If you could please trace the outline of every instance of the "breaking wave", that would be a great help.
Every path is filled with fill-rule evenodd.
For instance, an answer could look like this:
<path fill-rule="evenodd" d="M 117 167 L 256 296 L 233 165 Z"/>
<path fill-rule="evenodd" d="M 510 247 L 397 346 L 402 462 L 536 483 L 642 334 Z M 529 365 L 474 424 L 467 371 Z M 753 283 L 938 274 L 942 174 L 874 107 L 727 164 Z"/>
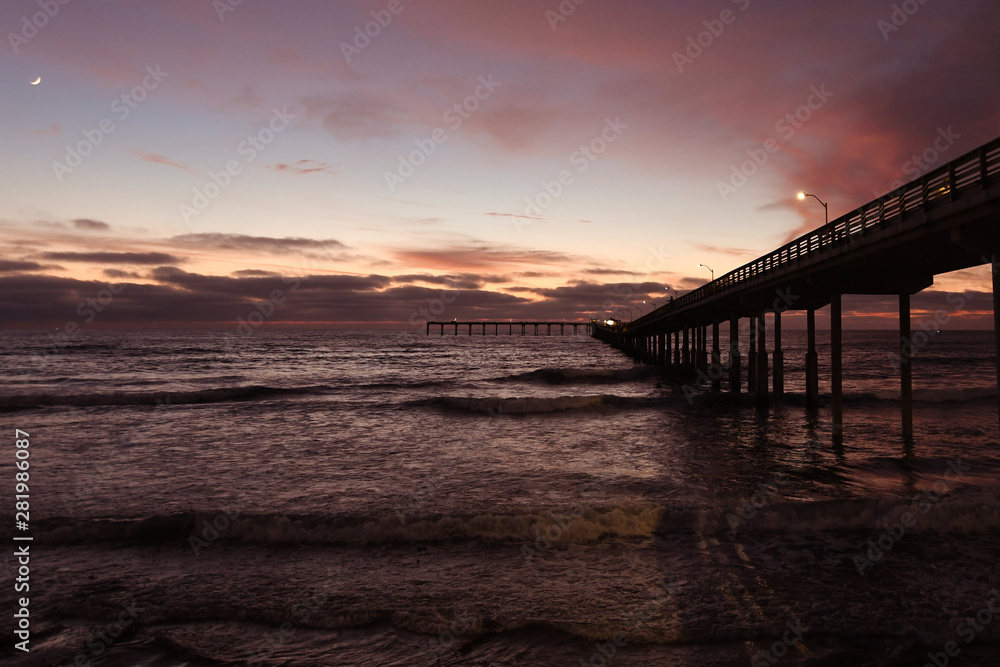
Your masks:
<path fill-rule="evenodd" d="M 639 539 L 676 534 L 727 536 L 738 533 L 797 535 L 835 531 L 856 532 L 864 535 L 897 522 L 908 511 L 915 519 L 909 533 L 933 535 L 994 535 L 1000 527 L 1000 486 L 988 487 L 965 487 L 938 495 L 928 492 L 917 498 L 898 497 L 798 502 L 765 499 L 751 514 L 737 506 L 668 508 L 649 502 L 637 502 L 607 507 L 577 507 L 510 514 L 408 514 L 405 507 L 379 515 L 347 516 L 270 514 L 245 514 L 223 508 L 216 512 L 187 512 L 138 518 L 104 518 L 82 519 L 56 517 L 36 523 L 41 538 L 48 543 L 73 543 L 112 540 L 155 544 L 179 540 L 230 541 L 264 544 L 323 544 L 348 545 L 479 542 L 544 544 L 546 549 L 559 544 L 585 544 L 607 539 Z M 734 523 L 733 516 L 744 519 Z"/>
<path fill-rule="evenodd" d="M 536 414 L 596 408 L 602 406 L 631 407 L 652 407 L 662 403 L 659 399 L 644 397 L 627 397 L 605 394 L 595 395 L 576 395 L 552 397 L 513 397 L 509 398 L 489 397 L 469 397 L 443 396 L 413 401 L 408 404 L 418 406 L 429 406 L 474 413 L 490 414 L 494 416 Z"/>
<path fill-rule="evenodd" d="M 630 368 L 620 369 L 613 369 L 591 368 L 587 369 L 571 368 L 543 368 L 528 372 L 498 378 L 499 381 L 517 381 L 538 382 L 548 384 L 609 384 L 647 379 L 656 375 L 658 371 L 654 367 L 637 365 Z"/>
<path fill-rule="evenodd" d="M 241 386 L 193 390 L 146 392 L 131 392 L 125 391 L 77 393 L 73 394 L 43 393 L 0 396 L 0 408 L 24 408 L 50 406 L 79 406 L 165 405 L 216 403 L 231 401 L 243 401 L 282 396 L 296 395 L 323 394 L 334 390 L 332 386 L 322 385 L 303 387 L 275 387 L 260 385 Z"/>

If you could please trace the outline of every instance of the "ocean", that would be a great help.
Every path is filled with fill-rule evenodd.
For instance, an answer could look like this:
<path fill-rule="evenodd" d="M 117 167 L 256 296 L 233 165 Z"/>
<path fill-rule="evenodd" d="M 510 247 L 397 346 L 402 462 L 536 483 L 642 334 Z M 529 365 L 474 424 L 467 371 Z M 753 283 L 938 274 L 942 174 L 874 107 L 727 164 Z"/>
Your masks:
<path fill-rule="evenodd" d="M 914 357 L 915 433 L 912 443 L 901 438 L 894 332 L 845 332 L 845 434 L 837 443 L 830 434 L 829 396 L 815 414 L 803 407 L 804 332 L 785 331 L 786 395 L 762 411 L 750 397 L 705 394 L 588 336 L 427 335 L 419 331 L 84 332 L 58 345 L 44 332 L 0 332 L 0 412 L 7 440 L 0 461 L 10 512 L 0 574 L 5 639 L 0 660 L 11 665 L 682 665 L 1000 665 L 1000 457 L 992 332 L 932 332 Z M 16 428 L 28 434 L 30 515 L 26 531 L 15 526 Z M 20 597 L 30 598 L 30 653 L 15 649 Z M 30 545 L 29 592 L 14 592 L 20 571 L 15 549 Z M 828 337 L 820 333 L 821 392 L 828 392 Z"/>

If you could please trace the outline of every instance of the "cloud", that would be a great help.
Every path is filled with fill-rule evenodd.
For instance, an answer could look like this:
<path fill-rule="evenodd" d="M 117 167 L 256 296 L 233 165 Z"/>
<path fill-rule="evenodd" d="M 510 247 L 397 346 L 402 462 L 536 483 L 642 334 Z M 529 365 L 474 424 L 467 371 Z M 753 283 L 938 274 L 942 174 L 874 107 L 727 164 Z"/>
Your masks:
<path fill-rule="evenodd" d="M 110 225 L 100 221 L 89 219 L 82 218 L 71 221 L 76 229 L 88 231 L 106 231 L 110 230 Z"/>
<path fill-rule="evenodd" d="M 149 162 L 170 166 L 189 172 L 193 171 L 192 169 L 184 165 L 174 161 L 162 155 L 155 153 L 133 150 L 132 152 L 143 160 Z"/>
<path fill-rule="evenodd" d="M 33 131 L 34 134 L 44 136 L 60 136 L 64 134 L 64 132 L 61 126 L 57 124 L 53 124 L 48 128 L 44 130 L 37 130 Z"/>
<path fill-rule="evenodd" d="M 273 165 L 268 165 L 267 168 L 272 170 L 300 174 L 322 173 L 337 174 L 338 172 L 335 166 L 328 163 L 309 159 L 303 159 L 291 164 L 280 163 Z"/>
<path fill-rule="evenodd" d="M 38 271 L 53 267 L 50 265 L 43 265 L 36 262 L 30 261 L 0 260 L 0 273 L 16 273 Z"/>
<path fill-rule="evenodd" d="M 252 236 L 239 234 L 217 233 L 196 233 L 176 236 L 169 239 L 170 242 L 187 247 L 209 248 L 263 252 L 274 254 L 308 251 L 317 252 L 349 249 L 346 245 L 333 239 L 317 240 L 299 237 L 287 237 L 281 238 Z"/>
<path fill-rule="evenodd" d="M 528 219 L 538 221 L 544 221 L 544 217 L 524 214 L 505 213 L 497 212 L 487 212 L 485 215 L 492 217 L 514 218 L 519 219 Z"/>
<path fill-rule="evenodd" d="M 484 276 L 473 274 L 444 275 L 411 274 L 395 276 L 393 280 L 399 283 L 407 283 L 420 282 L 441 285 L 454 289 L 476 289 L 488 284 L 502 284 L 510 282 L 508 276 Z"/>
<path fill-rule="evenodd" d="M 563 253 L 545 250 L 530 250 L 491 245 L 484 243 L 475 242 L 465 245 L 454 245 L 448 248 L 423 250 L 417 249 L 398 249 L 393 252 L 397 260 L 411 265 L 447 271 L 477 271 L 502 269 L 510 266 L 531 265 L 564 265 L 585 260 Z"/>
<path fill-rule="evenodd" d="M 734 247 L 721 246 L 709 244 L 700 243 L 693 246 L 697 250 L 704 253 L 722 255 L 743 258 L 747 261 L 751 261 L 757 257 L 758 253 L 749 249 Z"/>
<path fill-rule="evenodd" d="M 143 277 L 141 275 L 135 272 L 125 271 L 117 269 L 104 269 L 103 274 L 111 278 L 121 279 L 126 278 L 138 279 Z"/>
<path fill-rule="evenodd" d="M 248 269 L 246 270 L 242 270 L 236 271 L 231 274 L 233 277 L 240 278 L 265 277 L 279 277 L 281 274 L 275 272 L 255 269 Z"/>
<path fill-rule="evenodd" d="M 0 310 L 13 322 L 32 327 L 62 326 L 71 321 L 98 327 L 211 326 L 233 329 L 263 302 L 275 299 L 268 324 L 286 323 L 300 326 L 355 323 L 393 323 L 401 327 L 422 326 L 425 319 L 494 320 L 510 318 L 576 321 L 631 307 L 645 309 L 641 301 L 664 301 L 661 283 L 602 283 L 583 281 L 552 288 L 519 286 L 497 291 L 483 289 L 471 278 L 463 285 L 460 276 L 309 275 L 298 277 L 281 277 L 250 268 L 225 277 L 188 272 L 174 266 L 158 266 L 150 273 L 156 284 L 131 283 L 121 279 L 137 277 L 125 271 L 107 269 L 104 274 L 117 280 L 121 288 L 93 323 L 83 323 L 76 311 L 80 302 L 108 287 L 106 283 L 42 275 L 0 275 Z M 971 291 L 963 293 L 924 291 L 913 298 L 914 319 L 918 324 L 937 311 L 951 312 L 953 329 L 964 323 L 987 329 L 992 321 L 992 297 L 988 293 Z M 860 326 L 895 327 L 896 296 L 850 296 L 845 299 L 845 322 Z M 431 314 L 429 306 L 441 297 L 441 287 L 450 280 L 453 284 L 445 311 Z M 789 324 L 794 329 L 803 319 L 790 311 Z M 964 301 L 962 311 L 953 310 L 959 296 Z M 414 282 L 427 282 L 435 286 L 418 285 Z"/>
<path fill-rule="evenodd" d="M 400 94 L 388 91 L 382 92 L 356 90 L 342 92 L 336 95 L 320 94 L 304 96 L 300 101 L 303 108 L 305 120 L 317 123 L 335 137 L 345 140 L 364 140 L 394 136 L 400 129 L 413 125 L 412 106 L 400 99 Z"/>
<path fill-rule="evenodd" d="M 632 271 L 614 269 L 596 268 L 583 269 L 582 273 L 590 275 L 605 275 L 609 276 L 614 275 L 621 275 L 625 276 L 638 275 Z"/>
<path fill-rule="evenodd" d="M 133 252 L 48 252 L 41 255 L 46 259 L 61 261 L 81 262 L 101 264 L 127 264 L 156 265 L 172 263 L 180 263 L 184 260 L 173 255 L 157 252 L 147 252 L 143 253 Z"/>

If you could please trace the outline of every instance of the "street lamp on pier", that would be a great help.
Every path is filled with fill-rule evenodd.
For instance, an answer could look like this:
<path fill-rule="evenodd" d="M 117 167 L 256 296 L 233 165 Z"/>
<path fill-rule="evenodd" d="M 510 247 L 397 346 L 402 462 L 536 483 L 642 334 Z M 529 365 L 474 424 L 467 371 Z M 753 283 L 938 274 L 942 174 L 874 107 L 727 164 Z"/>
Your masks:
<path fill-rule="evenodd" d="M 797 197 L 800 201 L 805 199 L 807 197 L 812 197 L 822 204 L 824 208 L 825 212 L 825 224 L 829 224 L 828 213 L 828 204 L 820 199 L 819 197 L 810 193 L 803 192 L 798 192 Z"/>

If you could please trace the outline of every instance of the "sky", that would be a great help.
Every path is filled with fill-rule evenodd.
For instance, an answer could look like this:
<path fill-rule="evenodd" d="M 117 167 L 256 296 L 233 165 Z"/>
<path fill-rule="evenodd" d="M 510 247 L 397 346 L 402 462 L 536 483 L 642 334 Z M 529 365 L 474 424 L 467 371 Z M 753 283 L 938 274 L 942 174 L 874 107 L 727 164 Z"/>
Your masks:
<path fill-rule="evenodd" d="M 797 200 L 799 190 L 817 194 L 836 218 L 1000 135 L 1000 40 L 996 40 L 997 8 L 989 0 L 880 2 L 522 0 L 160 1 L 7 0 L 0 7 L 0 125 L 4 170 L 0 185 L 0 310 L 4 327 L 43 329 L 328 326 L 422 328 L 425 320 L 530 318 L 569 321 L 638 316 L 823 224 L 823 208 L 815 199 Z M 989 269 L 980 267 L 941 276 L 913 301 L 916 320 L 945 312 L 950 328 L 988 328 L 992 323 Z M 844 303 L 847 328 L 896 327 L 895 298 L 847 296 Z"/>

